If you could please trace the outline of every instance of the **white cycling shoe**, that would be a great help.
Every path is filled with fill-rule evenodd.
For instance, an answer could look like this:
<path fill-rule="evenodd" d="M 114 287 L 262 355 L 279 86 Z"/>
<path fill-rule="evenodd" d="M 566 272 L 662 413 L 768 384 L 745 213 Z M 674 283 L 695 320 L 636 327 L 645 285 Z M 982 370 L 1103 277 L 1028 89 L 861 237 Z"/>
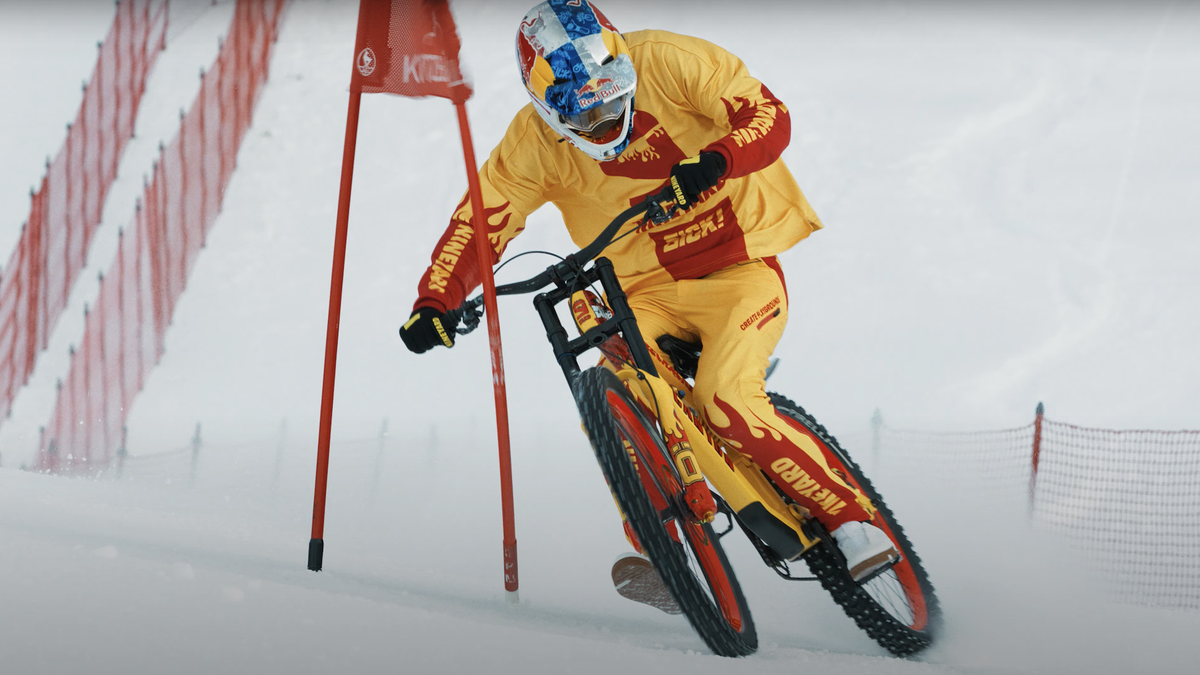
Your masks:
<path fill-rule="evenodd" d="M 612 578 L 616 591 L 624 597 L 656 608 L 669 614 L 677 615 L 683 612 L 673 598 L 651 563 L 647 558 L 636 553 L 626 553 L 618 557 L 612 568 Z"/>
<path fill-rule="evenodd" d="M 901 560 L 901 555 L 888 536 L 879 528 L 868 523 L 851 521 L 842 525 L 832 533 L 838 547 L 845 557 L 850 574 L 854 581 L 858 582 L 882 567 Z"/>

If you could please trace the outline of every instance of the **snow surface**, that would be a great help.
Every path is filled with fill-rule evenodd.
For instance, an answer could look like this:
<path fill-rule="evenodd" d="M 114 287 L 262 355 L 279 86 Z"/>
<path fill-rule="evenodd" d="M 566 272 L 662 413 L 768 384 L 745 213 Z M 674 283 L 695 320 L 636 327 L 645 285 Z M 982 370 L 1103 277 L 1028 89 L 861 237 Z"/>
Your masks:
<path fill-rule="evenodd" d="M 736 662 L 710 656 L 685 621 L 624 601 L 609 589 L 608 564 L 627 545 L 527 298 L 501 300 L 512 422 L 522 603 L 503 601 L 491 379 L 483 335 L 417 358 L 396 338 L 430 251 L 466 184 L 452 108 L 444 101 L 368 96 L 363 105 L 346 277 L 324 573 L 305 571 L 331 253 L 356 11 L 354 3 L 298 0 L 286 15 L 270 76 L 220 216 L 177 309 L 164 358 L 131 413 L 129 462 L 121 479 L 81 480 L 23 474 L 51 408 L 99 269 L 107 268 L 160 139 L 168 141 L 231 14 L 227 0 L 192 17 L 159 60 L 93 250 L 67 313 L 0 433 L 0 673 L 572 672 L 819 673 L 1195 672 L 1200 615 L 1111 604 L 1069 551 L 1022 525 L 1025 515 L 987 502 L 933 467 L 925 485 L 875 476 L 925 559 L 948 614 L 941 643 L 914 661 L 886 657 L 815 585 L 780 582 L 740 540 L 728 544 L 758 625 L 762 650 Z M 1004 428 L 1027 423 L 1040 399 L 1054 419 L 1102 427 L 1198 428 L 1199 368 L 1196 255 L 1200 242 L 1200 6 L 1193 3 L 660 3 L 650 8 L 617 0 L 600 5 L 618 26 L 665 28 L 708 38 L 737 53 L 791 108 L 794 131 L 785 159 L 828 227 L 782 257 L 795 307 L 772 386 L 801 402 L 842 437 L 860 438 L 876 406 L 893 426 L 950 429 Z M 57 151 L 112 15 L 109 3 L 29 3 L 0 3 L 0 242 L 11 251 L 46 156 Z M 527 2 L 455 2 L 475 96 L 469 107 L 479 155 L 487 153 L 524 100 L 512 62 L 512 31 Z M 571 250 L 552 209 L 544 209 L 511 250 Z M 536 272 L 536 257 L 505 268 L 501 281 Z M 203 440 L 194 475 L 187 446 L 199 422 Z"/>

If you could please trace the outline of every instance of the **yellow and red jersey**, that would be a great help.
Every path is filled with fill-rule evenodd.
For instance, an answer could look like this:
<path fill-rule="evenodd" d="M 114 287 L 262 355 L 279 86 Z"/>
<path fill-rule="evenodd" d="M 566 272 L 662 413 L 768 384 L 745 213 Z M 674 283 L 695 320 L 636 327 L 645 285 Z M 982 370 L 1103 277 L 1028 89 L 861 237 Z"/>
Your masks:
<path fill-rule="evenodd" d="M 479 173 L 494 265 L 510 241 L 524 229 L 526 217 L 549 201 L 557 207 L 574 242 L 581 248 L 591 242 L 617 214 L 666 186 L 673 165 L 702 151 L 720 152 L 726 160 L 726 176 L 699 204 L 662 225 L 642 224 L 641 231 L 615 242 L 605 250 L 627 292 L 675 280 L 699 278 L 738 262 L 772 256 L 790 248 L 822 225 L 779 156 L 790 140 L 790 119 L 786 106 L 749 73 L 740 59 L 707 41 L 666 32 L 646 30 L 624 34 L 638 77 L 630 145 L 614 160 L 599 163 L 558 138 L 528 104 L 517 115 Z M 420 281 L 417 307 L 431 307 L 444 311 L 458 306 L 480 282 L 469 199 L 464 195 L 432 257 L 432 264 Z"/>

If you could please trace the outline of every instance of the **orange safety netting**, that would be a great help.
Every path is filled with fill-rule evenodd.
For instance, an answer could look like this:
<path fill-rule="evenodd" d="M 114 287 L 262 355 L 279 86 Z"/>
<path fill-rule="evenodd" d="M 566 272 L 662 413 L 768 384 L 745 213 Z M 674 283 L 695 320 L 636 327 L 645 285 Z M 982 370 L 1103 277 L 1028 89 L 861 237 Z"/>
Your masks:
<path fill-rule="evenodd" d="M 182 116 L 179 134 L 165 147 L 144 190 L 132 228 L 121 233 L 115 261 L 101 279 L 98 299 L 87 312 L 82 343 L 73 351 L 68 375 L 61 381 L 52 418 L 43 433 L 35 465 L 36 470 L 66 473 L 91 473 L 107 468 L 121 444 L 123 427 L 133 400 L 144 386 L 148 372 L 163 355 L 165 334 L 191 269 L 222 204 L 223 192 L 236 165 L 236 156 L 268 72 L 270 53 L 286 0 L 238 0 L 231 27 L 213 66 L 203 75 L 200 90 L 190 110 Z"/>
<path fill-rule="evenodd" d="M 119 161 L 133 133 L 137 113 L 148 75 L 165 44 L 167 13 L 166 0 L 122 0 L 117 3 L 114 21 L 105 40 L 100 44 L 98 60 L 89 81 L 85 83 L 82 103 L 61 150 L 49 164 L 40 186 L 32 195 L 30 216 L 0 279 L 0 413 L 3 421 L 17 393 L 32 373 L 37 355 L 47 347 L 49 336 L 66 306 L 69 295 L 82 270 L 111 185 L 117 175 Z"/>

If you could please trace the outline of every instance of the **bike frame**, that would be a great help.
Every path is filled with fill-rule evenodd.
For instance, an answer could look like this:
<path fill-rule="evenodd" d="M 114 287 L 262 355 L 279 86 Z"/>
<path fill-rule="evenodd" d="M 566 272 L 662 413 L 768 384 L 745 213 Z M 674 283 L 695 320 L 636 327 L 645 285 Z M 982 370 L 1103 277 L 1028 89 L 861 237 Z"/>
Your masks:
<path fill-rule="evenodd" d="M 819 542 L 805 527 L 806 511 L 798 513 L 781 498 L 777 490 L 750 459 L 719 441 L 690 403 L 691 390 L 675 391 L 659 374 L 659 367 L 672 370 L 671 364 L 653 358 L 610 261 L 602 256 L 589 269 L 581 269 L 570 279 L 556 279 L 556 289 L 535 296 L 534 303 L 557 361 L 570 386 L 581 372 L 577 357 L 615 337 L 622 340 L 628 347 L 633 362 L 612 362 L 611 367 L 646 414 L 658 422 L 666 444 L 675 460 L 680 475 L 689 485 L 703 475 L 744 524 L 783 558 L 793 561 Z M 602 322 L 595 322 L 574 339 L 570 338 L 555 308 L 589 285 L 600 282 L 614 316 Z M 688 386 L 685 380 L 675 372 L 676 379 Z M 699 464 L 699 474 L 692 464 Z"/>

